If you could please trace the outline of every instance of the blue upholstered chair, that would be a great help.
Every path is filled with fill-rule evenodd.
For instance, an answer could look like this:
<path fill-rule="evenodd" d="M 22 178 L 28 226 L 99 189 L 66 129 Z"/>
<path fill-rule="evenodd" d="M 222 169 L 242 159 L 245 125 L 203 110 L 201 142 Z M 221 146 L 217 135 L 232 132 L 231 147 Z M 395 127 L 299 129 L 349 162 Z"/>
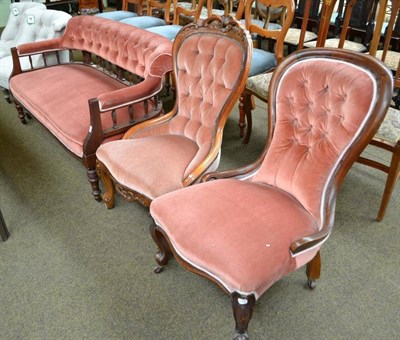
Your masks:
<path fill-rule="evenodd" d="M 272 72 L 275 68 L 283 59 L 284 45 L 284 39 L 292 23 L 294 17 L 295 7 L 293 0 L 257 0 L 259 4 L 265 8 L 265 23 L 262 28 L 257 22 L 255 24 L 251 21 L 254 20 L 253 11 L 253 2 L 256 0 L 250 0 L 245 3 L 245 8 L 244 12 L 246 29 L 252 34 L 252 37 L 256 36 L 255 44 L 249 77 L 266 73 Z M 244 129 L 246 125 L 246 116 L 248 121 L 251 119 L 251 110 L 254 106 L 252 94 L 248 91 L 244 90 L 240 98 L 239 109 L 240 116 L 239 120 L 240 136 L 244 136 Z M 273 19 L 273 15 L 276 8 L 280 9 L 278 22 L 279 26 L 271 25 L 271 19 Z M 261 45 L 267 42 L 267 48 Z"/>
<path fill-rule="evenodd" d="M 205 0 L 196 0 L 192 2 L 192 6 L 188 6 L 189 3 L 181 2 L 177 0 L 173 0 L 172 6 L 174 15 L 173 21 L 172 25 L 152 27 L 146 29 L 152 32 L 159 34 L 171 40 L 174 40 L 176 36 L 183 26 L 181 24 L 181 19 L 183 18 L 187 21 L 197 21 L 200 17 L 204 7 L 203 8 Z"/>
<path fill-rule="evenodd" d="M 118 21 L 129 18 L 135 17 L 143 14 L 139 12 L 142 8 L 142 0 L 122 0 L 122 9 L 117 11 L 105 12 L 96 14 L 96 16 L 111 20 Z M 128 10 L 129 4 L 134 5 L 136 5 L 138 8 L 138 13 L 133 12 Z M 140 6 L 140 10 L 139 9 Z"/>

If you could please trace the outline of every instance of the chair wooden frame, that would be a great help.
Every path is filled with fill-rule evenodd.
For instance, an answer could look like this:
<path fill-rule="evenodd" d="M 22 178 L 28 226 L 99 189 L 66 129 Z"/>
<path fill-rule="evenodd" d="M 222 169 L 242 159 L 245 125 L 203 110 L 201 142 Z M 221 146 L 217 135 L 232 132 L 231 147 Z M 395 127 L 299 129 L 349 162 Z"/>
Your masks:
<path fill-rule="evenodd" d="M 251 52 L 251 39 L 248 33 L 244 31 L 240 23 L 231 16 L 213 16 L 204 20 L 200 20 L 194 23 L 186 25 L 179 33 L 174 41 L 173 48 L 173 56 L 178 55 L 178 51 L 188 37 L 194 34 L 222 35 L 238 42 L 244 51 L 243 68 L 237 83 L 218 116 L 217 122 L 216 122 L 213 142 L 209 150 L 192 172 L 182 179 L 183 186 L 188 186 L 195 183 L 207 170 L 212 165 L 219 155 L 224 126 L 244 86 L 250 68 Z M 133 202 L 138 201 L 145 206 L 150 206 L 151 199 L 131 188 L 126 187 L 117 181 L 103 163 L 97 159 L 97 173 L 106 187 L 102 198 L 106 205 L 110 209 L 114 207 L 114 201 L 115 191 L 122 195 L 127 201 Z M 170 112 L 162 116 L 137 125 L 126 132 L 123 139 L 128 139 L 140 131 L 149 129 L 159 125 L 166 124 L 177 116 L 179 109 L 179 92 L 177 96 L 178 99 Z M 178 62 L 174 57 L 173 72 L 173 78 L 178 80 Z"/>
<path fill-rule="evenodd" d="M 320 229 L 315 233 L 299 239 L 293 242 L 288 250 L 294 255 L 304 252 L 321 244 L 327 239 L 331 232 L 334 224 L 335 206 L 338 190 L 348 171 L 374 135 L 383 119 L 390 101 L 390 96 L 392 85 L 389 73 L 377 62 L 372 58 L 367 58 L 361 54 L 339 49 L 307 49 L 297 51 L 285 59 L 274 74 L 271 83 L 271 90 L 269 94 L 268 138 L 266 146 L 260 158 L 254 163 L 236 170 L 205 174 L 202 178 L 202 182 L 223 179 L 234 178 L 240 180 L 253 176 L 260 168 L 263 161 L 273 140 L 275 125 L 275 108 L 274 97 L 280 77 L 283 71 L 298 61 L 313 57 L 323 56 L 346 61 L 362 66 L 370 70 L 379 81 L 378 92 L 369 121 L 363 128 L 362 132 L 358 135 L 340 159 L 341 161 L 335 165 L 333 175 L 325 187 L 325 194 L 326 200 L 322 209 L 324 218 Z M 247 329 L 257 297 L 253 294 L 246 294 L 236 291 L 230 291 L 222 284 L 220 280 L 205 270 L 201 270 L 179 255 L 179 251 L 174 246 L 158 220 L 154 220 L 150 228 L 150 232 L 158 247 L 158 251 L 155 258 L 157 263 L 155 273 L 160 273 L 168 263 L 171 253 L 183 267 L 192 272 L 208 279 L 216 284 L 226 293 L 230 296 L 236 325 L 234 339 L 247 339 Z M 311 289 L 315 288 L 315 280 L 319 278 L 321 269 L 321 261 L 319 250 L 314 257 L 307 264 L 306 272 L 308 279 L 308 284 Z M 174 199 L 174 204 L 178 203 Z"/>

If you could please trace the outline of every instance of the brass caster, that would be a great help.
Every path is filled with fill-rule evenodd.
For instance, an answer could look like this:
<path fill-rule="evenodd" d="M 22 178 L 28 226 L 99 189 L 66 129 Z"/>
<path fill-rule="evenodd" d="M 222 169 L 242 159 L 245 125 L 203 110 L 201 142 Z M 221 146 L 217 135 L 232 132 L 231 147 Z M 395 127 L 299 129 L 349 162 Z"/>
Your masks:
<path fill-rule="evenodd" d="M 249 338 L 247 333 L 243 334 L 240 334 L 236 333 L 233 338 L 233 340 L 248 340 Z"/>
<path fill-rule="evenodd" d="M 154 273 L 158 274 L 162 272 L 163 271 L 163 267 L 159 266 L 158 266 L 154 268 Z"/>
<path fill-rule="evenodd" d="M 314 290 L 316 288 L 316 284 L 315 280 L 308 280 L 307 283 L 307 285 L 310 290 Z"/>

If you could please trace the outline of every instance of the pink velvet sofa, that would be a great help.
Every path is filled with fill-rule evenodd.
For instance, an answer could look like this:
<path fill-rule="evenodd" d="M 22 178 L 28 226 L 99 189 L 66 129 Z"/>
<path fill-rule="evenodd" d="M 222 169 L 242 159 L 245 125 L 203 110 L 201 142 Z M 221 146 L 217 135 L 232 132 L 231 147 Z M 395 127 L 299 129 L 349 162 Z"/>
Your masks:
<path fill-rule="evenodd" d="M 91 16 L 80 16 L 70 19 L 63 35 L 59 38 L 21 45 L 12 50 L 13 61 L 14 65 L 9 84 L 12 96 L 22 123 L 26 123 L 26 117 L 34 117 L 72 154 L 83 161 L 96 200 L 101 200 L 96 169 L 96 150 L 102 143 L 121 138 L 124 132 L 133 125 L 164 113 L 159 95 L 163 87 L 164 75 L 172 70 L 172 42 L 156 34 L 122 23 Z M 21 68 L 21 59 L 29 60 L 30 66 L 28 70 Z M 44 65 L 35 65 L 35 59 L 39 55 L 43 56 Z"/>

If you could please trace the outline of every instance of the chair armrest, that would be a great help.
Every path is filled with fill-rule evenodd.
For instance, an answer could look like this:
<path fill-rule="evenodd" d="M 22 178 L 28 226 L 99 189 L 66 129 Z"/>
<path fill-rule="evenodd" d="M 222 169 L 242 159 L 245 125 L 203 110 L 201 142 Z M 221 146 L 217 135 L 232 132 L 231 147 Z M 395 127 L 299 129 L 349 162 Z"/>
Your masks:
<path fill-rule="evenodd" d="M 51 52 L 57 50 L 64 49 L 61 44 L 61 39 L 59 38 L 56 38 L 52 39 L 28 43 L 17 46 L 18 55 L 20 56 L 24 56 L 32 54 L 36 54 L 40 53 Z"/>
<path fill-rule="evenodd" d="M 210 172 L 205 174 L 201 177 L 200 182 L 204 182 L 212 180 L 229 178 L 244 179 L 251 177 L 260 166 L 262 162 L 262 159 L 258 159 L 257 161 L 246 166 L 240 168 L 218 172 Z"/>
<path fill-rule="evenodd" d="M 297 254 L 325 241 L 329 236 L 332 228 L 323 228 L 323 229 L 315 233 L 302 238 L 297 240 L 290 245 L 290 250 L 293 255 L 297 255 Z"/>
<path fill-rule="evenodd" d="M 293 242 L 290 246 L 290 250 L 293 255 L 296 255 L 303 251 L 304 251 L 324 242 L 329 236 L 332 230 L 334 223 L 335 210 L 336 194 L 336 190 L 334 187 L 329 194 L 326 204 L 326 213 L 322 228 L 318 231 L 310 235 L 301 238 Z"/>
<path fill-rule="evenodd" d="M 162 79 L 157 77 L 148 77 L 138 84 L 121 89 L 117 90 L 107 93 L 99 95 L 98 97 L 100 109 L 101 112 L 112 110 L 124 106 L 132 104 L 143 101 L 154 96 L 161 91 L 163 86 Z"/>

